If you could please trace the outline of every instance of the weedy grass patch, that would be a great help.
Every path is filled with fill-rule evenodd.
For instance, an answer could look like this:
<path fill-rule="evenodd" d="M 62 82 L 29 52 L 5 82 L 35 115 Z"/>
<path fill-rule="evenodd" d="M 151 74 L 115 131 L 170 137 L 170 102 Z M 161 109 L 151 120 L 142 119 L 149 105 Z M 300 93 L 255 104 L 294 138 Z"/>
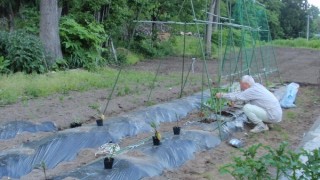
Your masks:
<path fill-rule="evenodd" d="M 220 168 L 220 173 L 226 173 L 232 175 L 235 179 L 239 180 L 246 179 L 275 179 L 277 180 L 283 177 L 290 179 L 320 179 L 320 158 L 319 149 L 315 149 L 312 151 L 307 151 L 302 149 L 298 152 L 293 151 L 288 148 L 288 143 L 284 142 L 279 145 L 279 148 L 272 148 L 269 146 L 265 146 L 261 144 L 252 145 L 252 146 L 246 149 L 241 149 L 242 156 L 238 156 L 234 158 L 233 162 L 225 165 Z M 307 157 L 306 162 L 302 162 L 301 157 Z"/>
<path fill-rule="evenodd" d="M 102 68 L 95 71 L 89 71 L 80 69 L 64 71 L 51 72 L 44 74 L 32 74 L 18 73 L 6 75 L 0 75 L 0 105 L 5 105 L 40 97 L 46 97 L 55 94 L 60 94 L 65 95 L 72 91 L 77 91 L 82 92 L 95 89 L 105 89 L 107 90 L 112 88 L 118 72 L 118 70 L 109 68 Z M 117 86 L 118 92 L 114 95 L 122 96 L 130 94 L 140 93 L 140 90 L 147 89 L 154 79 L 155 72 L 136 71 L 124 69 L 121 74 Z M 170 86 L 179 84 L 181 78 L 180 73 L 175 72 L 165 75 L 159 75 L 156 82 L 163 84 L 163 86 L 170 84 Z M 189 82 L 192 83 L 199 81 L 197 77 L 190 77 Z"/>
<path fill-rule="evenodd" d="M 295 39 L 289 39 L 283 40 L 285 39 L 275 40 L 274 39 L 273 44 L 277 46 L 289 47 L 300 48 L 305 48 L 320 49 L 320 41 L 317 39 L 310 39 L 309 41 L 306 39 L 302 38 L 299 38 Z"/>
<path fill-rule="evenodd" d="M 66 71 L 52 72 L 45 74 L 30 74 L 19 73 L 6 75 L 2 75 L 0 79 L 0 104 L 3 105 L 13 103 L 24 99 L 28 99 L 48 96 L 57 93 L 66 94 L 71 91 L 85 91 L 93 89 L 106 88 L 111 88 L 114 82 L 114 80 L 117 74 L 117 70 L 107 68 L 103 68 L 94 72 L 83 70 L 74 70 Z M 152 73 L 144 72 L 125 71 L 120 79 L 119 83 L 122 84 L 130 85 L 138 81 L 143 82 L 152 82 Z"/>

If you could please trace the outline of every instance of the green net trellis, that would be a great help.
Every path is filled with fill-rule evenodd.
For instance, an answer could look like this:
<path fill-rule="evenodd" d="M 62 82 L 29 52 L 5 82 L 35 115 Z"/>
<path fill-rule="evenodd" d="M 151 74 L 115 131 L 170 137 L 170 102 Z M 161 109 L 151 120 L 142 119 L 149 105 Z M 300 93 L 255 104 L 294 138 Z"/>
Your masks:
<path fill-rule="evenodd" d="M 185 33 L 191 28 L 193 32 L 197 34 L 196 39 L 196 44 L 192 44 L 187 41 L 190 39 L 183 35 L 182 55 L 181 88 L 179 98 L 181 98 L 192 67 L 185 67 L 185 58 L 190 57 L 196 58 L 202 61 L 202 77 L 201 112 L 207 102 L 211 102 L 210 106 L 214 111 L 216 115 L 220 113 L 225 103 L 220 99 L 215 98 L 215 93 L 223 90 L 221 81 L 224 79 L 231 84 L 241 78 L 241 76 L 248 74 L 254 76 L 262 82 L 269 83 L 268 76 L 274 72 L 278 72 L 280 82 L 281 82 L 280 75 L 278 68 L 275 53 L 272 44 L 272 40 L 268 22 L 266 8 L 255 0 L 216 0 L 216 2 L 225 2 L 227 6 L 220 6 L 220 4 L 218 15 L 214 14 L 218 21 L 213 23 L 203 19 L 203 17 L 196 13 L 194 5 L 194 0 L 184 0 L 179 11 L 180 12 L 186 8 L 190 8 L 193 16 L 192 21 L 179 22 L 171 21 L 158 21 L 142 20 L 138 17 L 136 24 L 145 23 L 151 25 L 157 24 L 161 26 L 165 24 L 171 27 L 178 26 L 181 28 L 168 28 L 176 31 L 179 30 Z M 204 40 L 200 35 L 205 33 L 205 27 L 210 24 L 215 24 L 217 27 L 213 34 L 212 40 L 219 59 L 219 72 L 214 81 L 219 82 L 211 82 L 212 74 L 208 71 L 207 58 L 205 52 L 205 45 Z M 151 99 L 153 89 L 155 85 L 161 64 L 160 61 L 147 98 L 149 103 Z M 120 68 L 112 90 L 108 97 L 108 101 L 103 114 L 105 114 L 122 70 L 122 68 Z M 204 90 L 209 89 L 211 97 L 205 103 L 204 101 Z M 222 8 L 227 8 L 223 11 L 228 13 L 226 18 L 219 15 L 223 10 Z M 221 128 L 223 124 L 216 116 L 218 122 L 218 126 L 221 136 Z M 171 34 L 178 34 L 178 32 L 171 31 Z M 219 87 L 213 87 L 215 83 Z M 197 48 L 187 48 L 194 46 Z M 134 38 L 132 36 L 130 42 Z M 208 13 L 206 8 L 205 13 Z M 142 12 L 142 5 L 140 11 Z"/>
<path fill-rule="evenodd" d="M 266 8 L 261 4 L 254 0 L 238 0 L 233 6 L 227 5 L 228 9 L 228 22 L 221 22 L 220 35 L 220 51 L 221 55 L 220 60 L 220 78 L 225 78 L 231 83 L 238 79 L 243 75 L 248 74 L 257 77 L 262 82 L 263 80 L 268 83 L 268 75 L 274 72 L 278 72 L 277 64 L 274 50 L 272 44 L 272 40 L 268 23 Z M 227 4 L 231 3 L 227 1 Z"/>

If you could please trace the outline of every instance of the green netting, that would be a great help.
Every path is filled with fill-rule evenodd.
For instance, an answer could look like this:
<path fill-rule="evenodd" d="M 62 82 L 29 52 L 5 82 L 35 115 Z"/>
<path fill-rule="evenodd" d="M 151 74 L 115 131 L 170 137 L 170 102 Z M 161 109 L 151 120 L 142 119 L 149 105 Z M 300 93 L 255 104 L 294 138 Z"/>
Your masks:
<path fill-rule="evenodd" d="M 205 108 L 203 93 L 204 89 L 209 89 L 211 96 L 207 103 L 215 113 L 221 112 L 223 102 L 219 99 L 215 99 L 215 92 L 222 91 L 221 84 L 222 78 L 228 80 L 231 84 L 242 76 L 246 74 L 257 76 L 260 82 L 268 83 L 268 75 L 276 71 L 279 75 L 277 64 L 273 47 L 271 43 L 272 38 L 270 33 L 266 11 L 265 7 L 254 0 L 220 0 L 226 2 L 226 6 L 219 7 L 219 12 L 227 12 L 227 17 L 223 17 L 216 15 L 218 22 L 210 22 L 205 20 L 197 19 L 199 17 L 204 17 L 196 14 L 193 2 L 193 0 L 190 0 L 190 5 L 184 0 L 185 7 L 181 5 L 181 9 L 186 8 L 192 8 L 193 22 L 160 21 L 136 20 L 137 23 L 155 24 L 166 25 L 168 31 L 173 30 L 169 33 L 177 38 L 183 38 L 183 43 L 180 43 L 177 49 L 182 58 L 182 68 L 180 98 L 181 98 L 192 67 L 185 67 L 185 62 L 186 58 L 196 58 L 202 61 L 202 86 L 201 111 Z M 213 32 L 212 40 L 213 44 L 213 49 L 218 52 L 218 58 L 220 62 L 219 71 L 216 84 L 220 87 L 213 87 L 211 80 L 212 76 L 208 71 L 206 59 L 212 57 L 206 57 L 204 50 L 204 39 L 199 35 L 204 34 L 205 27 L 210 24 L 216 24 L 218 29 Z M 160 60 L 155 76 L 148 95 L 148 103 L 151 98 L 153 89 L 159 73 L 159 67 L 162 65 Z M 105 112 L 112 97 L 113 92 L 121 72 L 121 67 L 110 95 L 104 112 Z M 179 36 L 179 31 L 188 32 L 190 29 L 196 36 L 185 37 L 187 35 Z M 219 130 L 220 130 L 220 123 L 218 120 Z M 191 40 L 196 38 L 196 41 Z M 205 14 L 209 13 L 205 11 Z"/>
<path fill-rule="evenodd" d="M 262 81 L 268 82 L 268 75 L 278 70 L 275 56 L 271 41 L 272 39 L 270 33 L 266 11 L 265 7 L 254 0 L 237 0 L 233 6 L 227 1 L 227 6 L 228 18 L 227 22 L 222 22 L 220 30 L 220 55 L 221 53 L 220 62 L 221 60 L 220 69 L 220 78 L 227 78 L 231 83 L 236 79 L 240 78 L 243 75 L 247 74 L 258 77 Z"/>

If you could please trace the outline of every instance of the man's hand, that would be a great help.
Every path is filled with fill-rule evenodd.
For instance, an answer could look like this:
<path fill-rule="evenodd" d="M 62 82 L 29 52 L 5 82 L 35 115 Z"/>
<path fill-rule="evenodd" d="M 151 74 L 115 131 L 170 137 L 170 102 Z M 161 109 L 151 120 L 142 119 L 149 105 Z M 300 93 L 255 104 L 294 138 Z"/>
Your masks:
<path fill-rule="evenodd" d="M 219 99 L 223 97 L 224 93 L 217 93 L 216 95 L 216 99 L 217 98 Z"/>

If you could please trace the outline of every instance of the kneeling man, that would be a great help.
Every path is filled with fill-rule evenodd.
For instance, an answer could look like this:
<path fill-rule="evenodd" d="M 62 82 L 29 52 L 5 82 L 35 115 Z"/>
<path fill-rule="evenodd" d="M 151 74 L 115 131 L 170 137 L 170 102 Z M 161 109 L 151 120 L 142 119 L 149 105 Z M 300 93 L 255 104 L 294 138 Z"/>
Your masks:
<path fill-rule="evenodd" d="M 282 110 L 279 102 L 277 98 L 268 90 L 262 85 L 258 83 L 255 83 L 254 79 L 250 75 L 246 75 L 242 77 L 240 82 L 241 92 L 229 93 L 217 93 L 216 96 L 218 98 L 223 98 L 227 99 L 231 101 L 245 101 L 246 105 L 243 108 L 244 113 L 247 115 L 248 119 L 256 125 L 250 132 L 257 133 L 269 130 L 268 126 L 264 123 L 279 123 L 282 119 Z"/>

